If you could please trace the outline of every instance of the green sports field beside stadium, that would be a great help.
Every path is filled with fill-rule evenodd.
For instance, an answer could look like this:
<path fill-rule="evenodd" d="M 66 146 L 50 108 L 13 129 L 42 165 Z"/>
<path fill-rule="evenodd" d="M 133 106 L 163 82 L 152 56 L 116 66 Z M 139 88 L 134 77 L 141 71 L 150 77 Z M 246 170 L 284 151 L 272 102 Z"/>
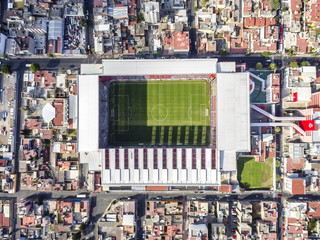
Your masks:
<path fill-rule="evenodd" d="M 185 145 L 189 146 L 196 145 L 208 145 L 210 136 L 210 89 L 208 81 L 142 81 L 140 82 L 115 82 L 110 84 L 109 95 L 109 145 L 121 146 L 152 145 Z"/>

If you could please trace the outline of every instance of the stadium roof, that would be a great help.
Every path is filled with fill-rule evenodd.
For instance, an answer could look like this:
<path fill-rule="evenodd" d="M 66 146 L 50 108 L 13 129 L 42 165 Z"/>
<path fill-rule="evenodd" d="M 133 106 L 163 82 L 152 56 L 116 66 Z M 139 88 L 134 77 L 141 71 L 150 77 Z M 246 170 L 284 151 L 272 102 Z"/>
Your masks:
<path fill-rule="evenodd" d="M 164 148 L 149 148 L 145 149 L 141 148 L 117 149 L 113 148 L 106 149 L 106 161 L 102 161 L 102 176 L 101 180 L 103 185 L 114 186 L 129 185 L 136 186 L 140 186 L 144 184 L 148 186 L 193 185 L 218 185 L 220 181 L 219 176 L 219 162 L 215 168 L 212 167 L 212 161 L 216 161 L 212 155 L 214 151 L 210 148 L 204 148 L 205 154 L 203 159 L 201 158 L 203 148 L 196 148 L 195 153 L 198 159 L 202 159 L 195 162 L 195 166 L 193 168 L 193 149 L 189 148 L 186 148 L 185 153 L 185 159 L 182 154 L 183 153 L 182 148 L 177 148 L 175 154 L 172 148 L 162 149 Z M 146 157 L 147 159 L 147 168 L 143 168 Z M 138 163 L 139 169 L 135 168 L 136 160 Z M 163 162 L 167 163 L 164 169 L 163 167 Z M 137 160 L 135 157 L 135 150 L 137 153 Z M 176 168 L 172 167 L 176 161 Z M 203 168 L 201 160 L 204 163 L 205 167 Z M 184 162 L 185 168 L 182 167 Z M 118 162 L 118 166 L 116 166 L 116 162 Z M 155 153 L 158 158 L 155 158 Z M 127 156 L 125 153 L 127 150 Z"/>
<path fill-rule="evenodd" d="M 99 143 L 98 145 L 99 139 L 99 79 L 98 75 L 79 75 L 78 80 L 78 143 L 78 152 L 83 152 L 98 151 Z"/>
<path fill-rule="evenodd" d="M 133 59 L 121 60 L 110 60 L 106 59 L 102 60 L 102 64 L 103 68 L 102 75 L 109 76 L 137 75 L 143 76 L 144 75 L 152 75 L 156 74 L 160 75 L 167 74 L 213 74 L 217 72 L 217 59 L 157 59 L 137 60 Z"/>
<path fill-rule="evenodd" d="M 217 119 L 216 123 L 217 129 L 217 147 L 219 158 L 220 156 L 221 168 L 225 171 L 233 171 L 237 170 L 235 152 L 250 152 L 250 114 L 249 73 L 217 73 Z"/>
<path fill-rule="evenodd" d="M 217 147 L 219 150 L 238 151 L 250 151 L 250 111 L 249 88 L 249 73 L 218 73 L 217 76 Z"/>

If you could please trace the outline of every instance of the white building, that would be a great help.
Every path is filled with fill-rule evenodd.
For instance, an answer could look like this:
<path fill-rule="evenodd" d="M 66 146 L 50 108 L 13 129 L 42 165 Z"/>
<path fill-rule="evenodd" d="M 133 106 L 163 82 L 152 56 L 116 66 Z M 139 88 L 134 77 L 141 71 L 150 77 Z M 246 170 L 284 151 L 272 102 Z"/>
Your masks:
<path fill-rule="evenodd" d="M 159 2 L 144 2 L 143 5 L 144 17 L 146 22 L 149 23 L 154 24 L 159 23 L 160 19 L 159 6 Z"/>

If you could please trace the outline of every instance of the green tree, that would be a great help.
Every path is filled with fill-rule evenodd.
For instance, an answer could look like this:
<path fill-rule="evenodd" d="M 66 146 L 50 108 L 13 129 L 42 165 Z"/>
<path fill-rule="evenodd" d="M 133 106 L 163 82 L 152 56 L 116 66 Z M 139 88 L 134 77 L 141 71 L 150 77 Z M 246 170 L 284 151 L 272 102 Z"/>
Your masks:
<path fill-rule="evenodd" d="M 222 49 L 220 52 L 221 57 L 226 57 L 228 53 L 226 49 Z"/>
<path fill-rule="evenodd" d="M 291 49 L 285 49 L 285 52 L 289 55 L 287 56 L 291 56 L 289 57 L 293 56 L 294 51 Z"/>
<path fill-rule="evenodd" d="M 72 240 L 80 240 L 81 238 L 81 232 L 80 231 L 76 233 L 73 233 L 72 236 Z"/>
<path fill-rule="evenodd" d="M 286 6 L 284 7 L 282 7 L 281 10 L 283 12 L 285 12 L 289 10 L 290 9 Z"/>
<path fill-rule="evenodd" d="M 60 71 L 62 71 L 66 69 L 64 67 L 60 67 Z"/>
<path fill-rule="evenodd" d="M 270 0 L 270 3 L 272 10 L 276 10 L 280 9 L 281 5 L 280 7 L 280 3 L 279 0 Z"/>
<path fill-rule="evenodd" d="M 277 70 L 278 68 L 277 64 L 273 63 L 271 63 L 268 68 L 268 69 L 273 70 Z"/>
<path fill-rule="evenodd" d="M 278 134 L 281 130 L 281 128 L 277 126 L 278 127 L 275 127 L 276 134 L 277 132 Z"/>
<path fill-rule="evenodd" d="M 308 233 L 311 234 L 316 232 L 317 226 L 317 220 L 315 219 L 310 219 L 310 221 L 308 223 L 307 230 L 308 228 Z"/>
<path fill-rule="evenodd" d="M 87 229 L 88 225 L 89 224 L 83 223 L 82 222 L 79 228 L 80 231 L 83 232 Z"/>
<path fill-rule="evenodd" d="M 276 181 L 280 181 L 280 175 L 278 174 L 276 174 Z"/>
<path fill-rule="evenodd" d="M 258 70 L 261 69 L 263 66 L 261 62 L 258 62 L 255 67 L 257 71 Z"/>
<path fill-rule="evenodd" d="M 38 197 L 35 199 L 35 203 L 39 205 L 42 205 L 43 201 L 44 200 L 40 197 Z"/>
<path fill-rule="evenodd" d="M 30 67 L 30 69 L 32 72 L 36 72 L 40 70 L 40 65 L 36 63 L 32 63 Z"/>
<path fill-rule="evenodd" d="M 293 61 L 291 62 L 290 63 L 290 67 L 293 68 L 298 68 L 299 66 L 297 62 Z"/>
<path fill-rule="evenodd" d="M 311 66 L 310 62 L 308 61 L 302 61 L 300 65 L 303 66 Z"/>
<path fill-rule="evenodd" d="M 11 74 L 12 73 L 11 70 L 10 66 L 6 64 L 4 64 L 1 69 L 2 72 L 6 74 Z"/>
<path fill-rule="evenodd" d="M 269 55 L 272 54 L 268 51 L 264 51 L 263 53 L 262 51 L 262 56 L 267 57 L 267 58 L 271 56 Z"/>
<path fill-rule="evenodd" d="M 48 57 L 53 58 L 55 56 L 51 53 L 48 53 Z"/>
<path fill-rule="evenodd" d="M 281 164 L 279 160 L 276 160 L 276 167 L 280 167 Z"/>
<path fill-rule="evenodd" d="M 80 22 L 82 27 L 85 29 L 87 28 L 87 22 L 85 18 L 83 17 L 81 17 Z"/>

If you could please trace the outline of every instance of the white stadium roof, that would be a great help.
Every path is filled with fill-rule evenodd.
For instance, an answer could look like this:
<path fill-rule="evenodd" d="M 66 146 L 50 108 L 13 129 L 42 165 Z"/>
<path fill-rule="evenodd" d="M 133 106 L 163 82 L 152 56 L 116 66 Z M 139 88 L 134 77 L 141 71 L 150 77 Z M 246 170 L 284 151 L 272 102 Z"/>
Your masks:
<path fill-rule="evenodd" d="M 250 151 L 250 114 L 249 73 L 217 73 L 217 104 L 216 108 L 217 114 L 216 124 L 217 128 L 216 132 L 217 138 L 217 156 L 219 156 L 221 168 L 225 171 L 234 171 L 237 169 L 236 164 L 236 152 L 246 152 Z"/>
<path fill-rule="evenodd" d="M 218 73 L 217 77 L 217 146 L 218 150 L 239 151 L 249 151 L 250 147 L 250 115 L 249 82 L 249 73 Z"/>
<path fill-rule="evenodd" d="M 99 145 L 99 75 L 79 75 L 78 80 L 78 143 L 78 152 L 83 152 L 98 151 Z"/>
<path fill-rule="evenodd" d="M 138 60 L 134 59 L 120 60 L 109 60 L 105 59 L 107 60 L 102 60 L 102 64 L 103 68 L 102 75 L 110 76 L 133 75 L 150 75 L 157 74 L 161 75 L 168 74 L 213 74 L 217 72 L 217 59 L 156 59 Z"/>

